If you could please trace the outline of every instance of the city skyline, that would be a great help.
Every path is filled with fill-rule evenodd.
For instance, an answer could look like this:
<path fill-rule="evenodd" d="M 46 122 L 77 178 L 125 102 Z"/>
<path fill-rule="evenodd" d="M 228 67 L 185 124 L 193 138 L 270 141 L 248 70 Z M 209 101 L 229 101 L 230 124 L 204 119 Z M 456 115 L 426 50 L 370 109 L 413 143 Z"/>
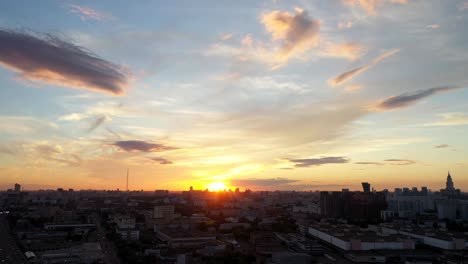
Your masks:
<path fill-rule="evenodd" d="M 4 190 L 19 182 L 25 189 L 126 189 L 127 177 L 130 190 L 171 190 L 236 188 L 258 190 L 361 190 L 361 182 L 369 182 L 377 190 L 424 186 L 435 191 L 445 188 L 447 171 L 451 174 L 456 189 L 468 192 L 468 140 L 467 133 L 468 117 L 467 36 L 468 4 L 466 0 L 442 1 L 424 0 L 248 1 L 173 1 L 146 1 L 130 7 L 122 1 L 98 2 L 49 0 L 39 2 L 15 1 L 0 3 L 0 176 L 0 188 Z"/>

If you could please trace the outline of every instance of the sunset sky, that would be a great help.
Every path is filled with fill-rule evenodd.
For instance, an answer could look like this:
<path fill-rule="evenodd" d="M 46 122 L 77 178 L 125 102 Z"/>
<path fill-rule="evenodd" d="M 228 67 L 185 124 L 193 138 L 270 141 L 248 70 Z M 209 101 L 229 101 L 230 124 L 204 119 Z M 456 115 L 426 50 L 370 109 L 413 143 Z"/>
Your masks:
<path fill-rule="evenodd" d="M 444 188 L 447 171 L 451 172 L 456 187 L 468 192 L 468 1 L 442 0 L 288 0 L 136 1 L 80 1 L 64 0 L 36 1 L 16 0 L 0 2 L 0 188 L 5 189 L 18 182 L 26 188 L 125 189 L 126 169 L 130 169 L 130 188 L 149 190 L 161 189 L 178 190 L 223 185 L 258 190 L 338 190 L 342 188 L 359 189 L 362 181 L 368 181 L 377 189 L 401 187 L 426 186 L 433 190 Z"/>

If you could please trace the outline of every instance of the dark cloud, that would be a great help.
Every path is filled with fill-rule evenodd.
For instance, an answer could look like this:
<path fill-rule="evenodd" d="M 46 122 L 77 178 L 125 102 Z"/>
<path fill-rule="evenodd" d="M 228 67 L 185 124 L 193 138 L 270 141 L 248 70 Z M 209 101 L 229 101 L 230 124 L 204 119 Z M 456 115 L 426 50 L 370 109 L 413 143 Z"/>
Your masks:
<path fill-rule="evenodd" d="M 321 158 L 301 159 L 287 159 L 291 162 L 294 163 L 295 167 L 305 167 L 318 166 L 326 164 L 335 164 L 348 163 L 349 161 L 350 160 L 344 157 L 319 157 Z"/>
<path fill-rule="evenodd" d="M 355 76 L 367 70 L 369 68 L 366 64 L 366 66 L 357 67 L 357 68 L 347 71 L 337 76 L 328 82 L 331 84 L 334 85 L 339 85 L 345 82 Z"/>
<path fill-rule="evenodd" d="M 355 164 L 362 165 L 384 165 L 383 163 L 379 162 L 355 162 Z"/>
<path fill-rule="evenodd" d="M 173 162 L 164 158 L 160 157 L 151 157 L 150 159 L 156 162 L 160 162 L 158 163 L 164 165 L 173 164 Z"/>
<path fill-rule="evenodd" d="M 232 179 L 231 181 L 231 185 L 234 186 L 247 186 L 245 187 L 261 186 L 282 185 L 291 183 L 296 182 L 298 182 L 298 180 L 293 180 L 282 178 L 277 178 L 261 179 L 251 178 L 249 179 Z"/>
<path fill-rule="evenodd" d="M 86 50 L 58 36 L 48 34 L 44 36 L 39 36 L 22 32 L 0 29 L 0 65 L 11 69 L 18 72 L 21 78 L 28 80 L 44 82 L 69 87 L 90 89 L 98 91 L 111 93 L 116 95 L 122 94 L 129 81 L 129 75 L 122 67 L 100 58 Z"/>
<path fill-rule="evenodd" d="M 380 62 L 386 58 L 391 56 L 399 52 L 401 50 L 397 49 L 393 49 L 380 55 L 367 64 L 353 69 L 340 74 L 337 76 L 329 80 L 328 83 L 333 86 L 338 86 L 346 82 L 356 76 L 366 71 L 375 66 Z"/>
<path fill-rule="evenodd" d="M 420 100 L 438 93 L 448 92 L 460 89 L 459 87 L 451 87 L 448 86 L 444 87 L 439 87 L 421 90 L 415 92 L 409 93 L 405 93 L 397 96 L 393 96 L 386 99 L 380 102 L 376 107 L 379 110 L 389 110 L 402 108 L 407 107 L 418 102 Z"/>
<path fill-rule="evenodd" d="M 450 146 L 446 144 L 442 144 L 434 146 L 434 148 L 446 148 Z"/>
<path fill-rule="evenodd" d="M 135 140 L 127 140 L 123 141 L 117 141 L 112 144 L 120 148 L 121 150 L 129 152 L 159 152 L 171 150 L 176 149 L 175 147 L 168 146 L 161 144 L 154 143 L 150 143 L 145 141 Z"/>
<path fill-rule="evenodd" d="M 384 161 L 391 165 L 411 165 L 416 163 L 416 162 L 412 160 L 402 159 L 388 159 L 384 160 Z"/>
<path fill-rule="evenodd" d="M 107 117 L 104 115 L 103 115 L 95 118 L 88 129 L 88 132 L 92 132 L 93 131 L 101 125 L 107 120 Z"/>

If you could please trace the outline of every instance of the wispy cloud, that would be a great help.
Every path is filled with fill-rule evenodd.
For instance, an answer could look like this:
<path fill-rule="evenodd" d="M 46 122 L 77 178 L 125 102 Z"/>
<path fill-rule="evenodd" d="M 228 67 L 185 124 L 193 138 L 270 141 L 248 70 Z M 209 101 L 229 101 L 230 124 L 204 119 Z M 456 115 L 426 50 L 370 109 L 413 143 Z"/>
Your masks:
<path fill-rule="evenodd" d="M 123 141 L 117 141 L 112 144 L 113 145 L 118 147 L 122 150 L 128 152 L 159 152 L 177 149 L 175 147 L 167 146 L 162 144 L 152 143 L 144 141 L 138 140 L 125 140 Z"/>
<path fill-rule="evenodd" d="M 293 12 L 277 10 L 265 12 L 260 16 L 260 21 L 269 34 L 271 39 L 268 41 L 257 40 L 250 34 L 245 35 L 240 41 L 240 46 L 228 43 L 222 39 L 208 48 L 203 54 L 206 56 L 214 56 L 231 58 L 235 59 L 235 64 L 244 64 L 247 62 L 257 62 L 267 64 L 274 70 L 283 67 L 292 61 L 307 61 L 314 57 L 320 57 L 337 58 L 350 60 L 354 60 L 365 54 L 366 48 L 362 45 L 355 42 L 351 42 L 337 43 L 329 41 L 326 36 L 322 36 L 320 29 L 320 20 L 310 17 L 306 11 L 300 8 L 295 8 Z"/>
<path fill-rule="evenodd" d="M 407 4 L 409 0 L 342 0 L 343 3 L 349 6 L 358 7 L 364 10 L 365 11 L 370 15 L 376 15 L 378 7 L 386 3 L 403 4 Z"/>
<path fill-rule="evenodd" d="M 377 104 L 375 108 L 378 110 L 390 110 L 403 108 L 414 104 L 423 99 L 436 94 L 441 93 L 448 92 L 460 89 L 462 89 L 458 87 L 447 86 L 443 87 L 438 87 L 427 89 L 416 91 L 417 92 L 405 93 L 397 96 L 393 96 L 383 100 Z"/>
<path fill-rule="evenodd" d="M 350 80 L 357 75 L 358 75 L 366 71 L 375 66 L 380 62 L 386 58 L 391 56 L 399 52 L 401 50 L 397 49 L 393 49 L 380 55 L 372 60 L 371 62 L 363 66 L 358 67 L 340 74 L 332 79 L 328 80 L 328 83 L 333 86 L 338 86 Z"/>
<path fill-rule="evenodd" d="M 115 95 L 122 94 L 127 86 L 129 82 L 130 77 L 127 71 L 122 67 L 100 58 L 80 47 L 58 36 L 48 34 L 42 37 L 35 35 L 26 33 L 0 29 L 0 65 L 18 72 L 20 77 L 26 80 L 36 81 L 73 88 L 83 88 L 103 92 L 111 93 Z"/>
<path fill-rule="evenodd" d="M 468 115 L 467 113 L 459 112 L 449 112 L 451 113 L 447 113 L 439 114 L 442 120 L 430 123 L 424 124 L 424 126 L 456 126 L 467 125 L 468 123 Z"/>
<path fill-rule="evenodd" d="M 401 165 L 399 166 L 407 165 L 411 165 L 416 163 L 415 161 L 406 159 L 386 159 L 381 162 L 371 161 L 356 162 L 353 164 L 362 165 L 375 165 L 379 166 L 388 165 Z"/>
<path fill-rule="evenodd" d="M 223 42 L 224 41 L 231 39 L 233 36 L 233 34 L 231 33 L 227 33 L 222 35 L 221 34 L 220 38 Z"/>
<path fill-rule="evenodd" d="M 99 20 L 97 21 L 109 20 L 113 19 L 113 16 L 107 13 L 100 12 L 88 7 L 72 4 L 68 6 L 68 10 L 72 13 L 74 13 L 78 15 L 82 20 Z"/>
<path fill-rule="evenodd" d="M 54 123 L 39 119 L 29 116 L 16 116 L 0 115 L 0 134 L 8 134 L 16 136 L 22 136 L 25 134 L 34 134 L 51 133 L 59 127 Z"/>
<path fill-rule="evenodd" d="M 391 165 L 397 165 L 401 166 L 406 165 L 412 165 L 416 163 L 415 161 L 406 159 L 386 159 L 384 161 Z"/>
<path fill-rule="evenodd" d="M 37 155 L 35 159 L 40 159 L 48 162 L 49 161 L 56 162 L 64 165 L 71 166 L 76 166 L 80 165 L 82 161 L 79 155 L 72 153 L 68 153 L 63 149 L 61 145 L 56 144 L 52 145 L 47 143 L 40 143 L 33 146 L 33 147 Z"/>
<path fill-rule="evenodd" d="M 298 182 L 298 180 L 295 180 L 283 178 L 272 178 L 262 179 L 250 178 L 248 179 L 231 179 L 230 183 L 231 183 L 232 186 L 243 186 L 241 187 L 261 186 L 282 185 L 287 184 L 295 182 Z"/>
<path fill-rule="evenodd" d="M 92 132 L 93 131 L 104 123 L 107 119 L 108 118 L 104 115 L 102 115 L 95 118 L 90 125 L 89 129 L 88 127 L 88 132 Z"/>
<path fill-rule="evenodd" d="M 162 165 L 174 164 L 173 163 L 173 162 L 164 158 L 160 157 L 150 157 L 149 159 L 153 161 L 157 162 Z"/>
<path fill-rule="evenodd" d="M 15 145 L 11 144 L 0 144 L 0 153 L 12 155 L 15 155 L 17 152 L 17 147 Z"/>
<path fill-rule="evenodd" d="M 318 166 L 328 164 L 337 164 L 348 163 L 349 161 L 350 160 L 344 157 L 321 157 L 319 158 L 315 158 L 295 159 L 288 159 L 289 162 L 293 163 L 295 167 L 305 167 Z"/>
<path fill-rule="evenodd" d="M 359 58 L 363 55 L 366 50 L 366 48 L 362 45 L 358 43 L 357 43 L 349 42 L 351 43 L 337 44 L 329 44 L 324 46 L 324 48 L 320 51 L 320 55 L 325 57 L 344 58 L 350 60 L 355 60 Z"/>
<path fill-rule="evenodd" d="M 365 88 L 364 86 L 355 84 L 350 84 L 352 85 L 347 85 L 344 90 L 346 92 L 355 92 L 361 90 Z"/>
<path fill-rule="evenodd" d="M 440 144 L 435 146 L 433 147 L 435 148 L 446 148 L 450 146 L 447 144 Z"/>

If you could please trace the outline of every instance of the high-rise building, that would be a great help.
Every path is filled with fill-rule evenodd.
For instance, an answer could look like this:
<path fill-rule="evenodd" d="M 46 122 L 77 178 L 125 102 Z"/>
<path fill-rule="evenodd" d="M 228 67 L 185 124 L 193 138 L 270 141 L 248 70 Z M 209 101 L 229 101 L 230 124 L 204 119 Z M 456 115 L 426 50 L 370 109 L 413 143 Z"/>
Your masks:
<path fill-rule="evenodd" d="M 14 191 L 17 192 L 21 192 L 21 185 L 17 183 L 15 183 L 14 187 Z"/>
<path fill-rule="evenodd" d="M 460 189 L 455 189 L 451 174 L 449 171 L 447 176 L 446 183 L 446 187 L 445 189 L 441 189 L 440 191 L 443 195 L 448 196 L 454 197 L 455 196 L 460 196 L 461 192 Z"/>
<path fill-rule="evenodd" d="M 367 182 L 362 182 L 363 191 L 367 193 L 370 192 L 370 184 Z"/>
<path fill-rule="evenodd" d="M 380 218 L 380 211 L 386 209 L 385 192 L 370 192 L 370 183 L 363 183 L 364 192 L 352 192 L 348 190 L 329 192 L 324 191 L 320 193 L 320 205 L 321 215 L 326 217 L 351 219 L 360 221 L 373 220 Z"/>
<path fill-rule="evenodd" d="M 448 172 L 448 174 L 446 182 L 446 191 L 451 191 L 455 190 L 454 188 L 454 184 L 452 178 L 450 174 L 450 172 Z"/>

